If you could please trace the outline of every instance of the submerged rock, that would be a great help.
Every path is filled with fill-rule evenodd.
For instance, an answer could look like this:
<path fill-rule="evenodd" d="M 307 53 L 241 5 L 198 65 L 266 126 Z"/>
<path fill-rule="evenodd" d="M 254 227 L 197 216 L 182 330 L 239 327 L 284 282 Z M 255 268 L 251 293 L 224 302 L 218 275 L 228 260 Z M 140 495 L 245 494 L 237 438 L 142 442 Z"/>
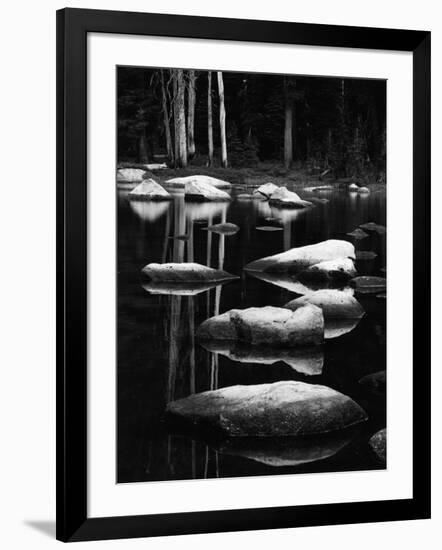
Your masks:
<path fill-rule="evenodd" d="M 285 187 L 280 187 L 272 193 L 269 202 L 269 204 L 278 208 L 304 208 L 309 206 L 313 206 L 311 202 L 303 200 L 295 193 L 289 190 Z"/>
<path fill-rule="evenodd" d="M 280 226 L 258 226 L 257 225 L 256 230 L 270 232 L 278 231 L 282 231 L 284 229 Z"/>
<path fill-rule="evenodd" d="M 356 290 L 357 293 L 364 294 L 377 294 L 382 292 L 386 290 L 386 279 L 382 277 L 368 276 L 359 276 L 351 280 L 350 283 Z"/>
<path fill-rule="evenodd" d="M 233 361 L 241 363 L 252 364 L 272 365 L 276 363 L 282 362 L 289 366 L 294 370 L 304 375 L 311 376 L 319 375 L 322 373 L 324 357 L 321 346 L 294 348 L 274 348 L 266 346 L 255 346 L 250 344 L 217 340 L 201 342 L 202 347 L 213 353 L 222 355 Z"/>
<path fill-rule="evenodd" d="M 270 198 L 275 191 L 279 189 L 275 184 L 269 182 L 269 183 L 264 184 L 259 187 L 255 190 L 253 194 L 256 195 L 260 195 L 266 199 L 270 199 Z"/>
<path fill-rule="evenodd" d="M 373 260 L 377 257 L 377 253 L 376 253 L 372 251 L 365 251 L 357 250 L 356 253 L 356 261 L 369 261 Z"/>
<path fill-rule="evenodd" d="M 387 452 L 386 429 L 386 427 L 376 433 L 371 437 L 369 441 L 369 445 L 371 449 L 380 463 L 385 464 L 386 462 Z"/>
<path fill-rule="evenodd" d="M 313 281 L 314 282 L 328 282 L 338 284 L 345 283 L 357 275 L 353 260 L 349 258 L 341 258 L 334 260 L 327 260 L 311 266 L 299 273 L 298 278 L 303 282 Z"/>
<path fill-rule="evenodd" d="M 143 176 L 146 171 L 145 169 L 131 168 L 121 168 L 117 170 L 117 183 L 141 183 L 143 180 Z"/>
<path fill-rule="evenodd" d="M 355 328 L 365 313 L 364 309 L 358 301 L 349 293 L 331 289 L 322 289 L 293 300 L 284 305 L 293 311 L 308 304 L 311 304 L 321 308 L 324 316 L 324 335 L 325 339 L 330 339 L 338 337 L 349 332 Z"/>
<path fill-rule="evenodd" d="M 238 438 L 227 439 L 215 447 L 218 453 L 243 457 L 273 467 L 292 467 L 308 463 L 316 462 L 331 457 L 348 445 L 353 438 L 355 430 L 343 430 L 325 434 L 321 434 L 314 437 L 284 437 L 274 438 L 270 437 Z"/>
<path fill-rule="evenodd" d="M 321 309 L 313 305 L 307 305 L 294 311 L 284 308 L 279 308 L 271 306 L 259 307 L 253 307 L 242 310 L 234 309 L 222 314 L 208 319 L 201 324 L 197 331 L 197 336 L 203 340 L 220 340 L 224 339 L 245 342 L 255 345 L 285 346 L 289 347 L 301 345 L 317 345 L 323 343 L 324 331 L 324 321 Z"/>
<path fill-rule="evenodd" d="M 239 230 L 240 228 L 236 224 L 230 223 L 220 223 L 212 225 L 211 225 L 207 227 L 207 230 L 210 231 L 224 235 L 232 235 L 236 234 Z"/>
<path fill-rule="evenodd" d="M 231 183 L 219 179 L 204 175 L 191 175 L 193 176 L 179 177 L 170 179 L 165 182 L 170 185 L 180 187 L 188 185 L 186 184 L 206 185 L 206 184 L 219 189 L 231 189 Z"/>
<path fill-rule="evenodd" d="M 209 201 L 227 201 L 231 200 L 231 196 L 226 192 L 222 190 L 215 187 L 209 183 L 201 182 L 195 182 L 193 181 L 185 184 L 185 200 L 188 201 L 202 202 Z"/>
<path fill-rule="evenodd" d="M 346 234 L 356 240 L 361 240 L 366 238 L 369 236 L 366 232 L 359 228 L 358 228 Z"/>
<path fill-rule="evenodd" d="M 162 264 L 154 263 L 150 263 L 141 270 L 152 282 L 169 283 L 185 283 L 218 282 L 232 280 L 239 277 L 221 270 L 219 270 L 195 263 L 168 263 Z"/>
<path fill-rule="evenodd" d="M 296 273 L 302 271 L 309 267 L 322 262 L 330 260 L 335 260 L 343 258 L 348 258 L 355 259 L 355 250 L 353 244 L 343 240 L 328 240 L 315 244 L 291 249 L 287 251 L 253 261 L 246 265 L 244 269 L 248 271 L 264 271 L 270 273 L 285 273 L 283 272 Z"/>
<path fill-rule="evenodd" d="M 152 179 L 147 179 L 138 185 L 129 193 L 128 198 L 132 200 L 149 200 L 154 201 L 171 200 L 172 197 L 168 191 L 167 191 L 159 184 Z"/>
<path fill-rule="evenodd" d="M 269 384 L 234 386 L 200 393 L 169 403 L 166 410 L 169 414 L 197 425 L 201 425 L 216 429 L 230 437 L 265 437 L 298 436 L 333 432 L 359 423 L 368 419 L 365 411 L 349 397 L 325 386 L 315 385 L 294 381 L 285 381 Z"/>
<path fill-rule="evenodd" d="M 376 395 L 385 395 L 386 387 L 386 371 L 384 370 L 367 375 L 363 377 L 359 380 L 359 384 L 370 392 Z"/>
<path fill-rule="evenodd" d="M 370 222 L 362 224 L 359 227 L 364 230 L 379 233 L 377 234 L 382 235 L 386 233 L 386 227 L 382 225 L 374 223 L 375 222 Z"/>

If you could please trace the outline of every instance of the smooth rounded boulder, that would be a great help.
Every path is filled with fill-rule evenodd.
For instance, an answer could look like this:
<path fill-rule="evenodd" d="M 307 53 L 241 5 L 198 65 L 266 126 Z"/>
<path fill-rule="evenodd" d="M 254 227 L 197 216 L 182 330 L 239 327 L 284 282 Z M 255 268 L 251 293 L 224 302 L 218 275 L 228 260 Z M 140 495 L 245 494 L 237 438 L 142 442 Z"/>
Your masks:
<path fill-rule="evenodd" d="M 256 196 L 258 196 L 263 198 L 270 199 L 273 193 L 279 189 L 276 185 L 270 182 L 265 184 L 264 184 L 257 188 L 253 193 Z"/>
<path fill-rule="evenodd" d="M 148 277 L 151 281 L 163 283 L 185 283 L 218 282 L 236 279 L 239 277 L 222 270 L 219 270 L 195 263 L 167 263 L 163 264 L 151 263 L 142 268 L 142 273 Z"/>
<path fill-rule="evenodd" d="M 281 273 L 297 273 L 321 262 L 346 258 L 355 259 L 355 249 L 353 244 L 343 240 L 334 240 L 332 239 L 315 244 L 294 248 L 287 251 L 253 261 L 246 265 L 244 269 L 247 271 L 253 271 Z"/>
<path fill-rule="evenodd" d="M 159 184 L 152 179 L 147 179 L 137 186 L 129 193 L 128 198 L 132 200 L 160 201 L 165 200 L 170 200 L 173 198 L 168 191 L 167 191 Z"/>
<path fill-rule="evenodd" d="M 143 181 L 143 177 L 146 170 L 137 168 L 121 168 L 117 170 L 117 183 L 128 183 L 132 184 L 136 183 L 140 183 Z"/>
<path fill-rule="evenodd" d="M 182 187 L 190 183 L 198 185 L 203 185 L 207 184 L 213 187 L 220 189 L 231 189 L 231 183 L 210 176 L 202 175 L 191 175 L 193 176 L 178 177 L 167 180 L 166 183 L 172 186 Z"/>
<path fill-rule="evenodd" d="M 309 304 L 294 311 L 288 309 L 270 306 L 260 307 L 253 307 L 242 310 L 234 309 L 222 314 L 208 319 L 201 324 L 197 331 L 197 336 L 203 340 L 216 340 L 225 339 L 244 342 L 254 345 L 282 346 L 287 347 L 306 345 L 318 345 L 322 343 L 324 338 L 324 320 L 322 310 L 314 305 Z"/>
<path fill-rule="evenodd" d="M 271 195 L 269 201 L 270 206 L 273 206 L 277 208 L 304 208 L 312 205 L 312 203 L 308 201 L 302 199 L 295 193 L 289 190 L 285 187 L 278 187 Z"/>
<path fill-rule="evenodd" d="M 202 202 L 211 201 L 217 202 L 218 201 L 227 201 L 231 200 L 231 196 L 226 192 L 206 182 L 196 181 L 192 181 L 185 184 L 184 192 L 186 201 Z"/>
<path fill-rule="evenodd" d="M 171 415 L 194 425 L 214 429 L 230 437 L 265 437 L 298 436 L 329 433 L 356 425 L 368 419 L 365 411 L 349 397 L 328 387 L 295 381 L 283 381 L 275 383 L 243 386 L 239 385 L 195 394 L 169 403 L 166 410 Z"/>

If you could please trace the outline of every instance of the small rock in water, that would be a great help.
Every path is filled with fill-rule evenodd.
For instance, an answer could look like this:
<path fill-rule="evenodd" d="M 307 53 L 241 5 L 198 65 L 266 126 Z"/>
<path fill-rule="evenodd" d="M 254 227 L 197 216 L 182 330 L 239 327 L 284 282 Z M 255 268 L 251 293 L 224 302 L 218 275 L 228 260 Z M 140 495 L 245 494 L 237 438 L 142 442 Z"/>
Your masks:
<path fill-rule="evenodd" d="M 376 298 L 381 299 L 386 299 L 387 297 L 386 293 L 380 293 L 376 295 Z"/>
<path fill-rule="evenodd" d="M 258 229 L 256 230 L 271 232 L 276 231 L 280 231 L 284 228 L 276 226 L 259 226 L 255 228 Z"/>
<path fill-rule="evenodd" d="M 370 222 L 362 224 L 358 227 L 366 231 L 372 231 L 377 233 L 380 235 L 382 235 L 386 233 L 386 227 L 382 225 L 373 222 Z"/>
<path fill-rule="evenodd" d="M 272 193 L 271 198 L 270 196 L 269 204 L 278 208 L 304 208 L 312 205 L 312 203 L 308 201 L 302 199 L 295 193 L 290 191 L 285 187 L 280 187 Z"/>
<path fill-rule="evenodd" d="M 348 190 L 351 191 L 358 191 L 359 187 L 357 184 L 353 183 L 352 183 L 348 186 Z"/>
<path fill-rule="evenodd" d="M 270 384 L 235 386 L 194 394 L 186 398 L 171 402 L 167 406 L 167 413 L 196 425 L 204 426 L 216 429 L 230 437 L 280 437 L 322 434 L 339 430 L 365 421 L 367 416 L 364 410 L 349 397 L 326 386 L 309 384 L 296 381 L 283 381 Z"/>
<path fill-rule="evenodd" d="M 117 170 L 117 182 L 122 183 L 141 183 L 143 180 L 143 176 L 146 171 L 145 169 L 131 168 L 122 168 Z"/>
<path fill-rule="evenodd" d="M 349 258 L 340 258 L 340 259 L 324 261 L 309 267 L 301 272 L 298 277 L 300 281 L 332 282 L 339 284 L 344 283 L 353 278 L 357 275 L 353 260 Z"/>
<path fill-rule="evenodd" d="M 253 199 L 253 195 L 246 193 L 242 193 L 238 195 L 237 194 L 237 199 L 240 200 L 248 200 Z"/>
<path fill-rule="evenodd" d="M 363 377 L 359 380 L 359 384 L 373 393 L 377 395 L 384 395 L 386 390 L 386 370 L 380 371 L 367 375 Z"/>
<path fill-rule="evenodd" d="M 254 195 L 260 195 L 265 198 L 269 199 L 275 191 L 279 189 L 275 184 L 269 182 L 260 186 L 254 191 Z"/>
<path fill-rule="evenodd" d="M 166 190 L 159 184 L 152 179 L 147 179 L 138 185 L 129 193 L 128 198 L 132 200 L 160 201 L 165 200 L 170 200 L 173 198 L 167 190 Z"/>
<path fill-rule="evenodd" d="M 152 263 L 145 266 L 141 271 L 154 282 L 189 283 L 196 283 L 214 281 L 225 281 L 239 278 L 222 270 L 215 269 L 195 263 L 166 263 L 164 264 Z"/>
<path fill-rule="evenodd" d="M 206 182 L 196 181 L 192 181 L 185 184 L 185 201 L 204 202 L 230 201 L 231 199 L 230 195 L 226 192 Z"/>
<path fill-rule="evenodd" d="M 370 189 L 368 187 L 362 186 L 363 187 L 359 187 L 357 191 L 360 194 L 368 194 L 370 193 Z"/>
<path fill-rule="evenodd" d="M 294 311 L 271 306 L 259 307 L 253 307 L 242 310 L 234 309 L 206 320 L 198 327 L 197 336 L 202 340 L 223 340 L 240 341 L 255 345 L 283 346 L 287 347 L 307 345 L 318 345 L 322 343 L 324 338 L 324 320 L 322 310 L 314 305 L 308 304 Z"/>
<path fill-rule="evenodd" d="M 224 235 L 232 235 L 236 234 L 239 230 L 240 228 L 236 224 L 230 223 L 226 222 L 228 223 L 222 223 L 211 225 L 207 227 L 207 230 L 210 231 Z"/>
<path fill-rule="evenodd" d="M 325 198 L 315 197 L 313 197 L 309 199 L 310 201 L 311 202 L 315 204 L 326 204 L 330 202 L 329 199 Z"/>
<path fill-rule="evenodd" d="M 193 175 L 191 176 L 179 177 L 170 179 L 166 181 L 169 185 L 182 187 L 188 184 L 194 184 L 198 186 L 203 186 L 208 185 L 220 189 L 231 189 L 231 183 L 219 179 L 204 175 Z"/>
<path fill-rule="evenodd" d="M 380 463 L 385 464 L 386 462 L 387 450 L 386 431 L 386 427 L 376 433 L 371 437 L 369 441 L 369 445 L 371 449 Z"/>
<path fill-rule="evenodd" d="M 363 294 L 377 294 L 382 292 L 386 290 L 386 279 L 381 277 L 363 276 L 359 276 L 351 280 L 350 283 L 356 290 L 356 292 Z"/>
<path fill-rule="evenodd" d="M 387 268 L 385 267 L 383 267 L 379 270 L 384 274 L 388 273 L 387 272 Z"/>
<path fill-rule="evenodd" d="M 361 240 L 366 238 L 369 236 L 366 232 L 359 228 L 358 228 L 346 234 L 356 240 Z"/>
<path fill-rule="evenodd" d="M 373 260 L 377 257 L 377 253 L 376 253 L 372 251 L 365 251 L 357 250 L 356 253 L 356 261 L 368 261 Z"/>

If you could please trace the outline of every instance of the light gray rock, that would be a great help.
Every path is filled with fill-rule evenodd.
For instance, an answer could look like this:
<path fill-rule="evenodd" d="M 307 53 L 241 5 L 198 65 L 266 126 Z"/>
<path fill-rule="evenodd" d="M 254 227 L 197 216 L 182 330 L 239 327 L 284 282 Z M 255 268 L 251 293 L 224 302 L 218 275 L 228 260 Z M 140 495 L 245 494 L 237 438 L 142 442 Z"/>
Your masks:
<path fill-rule="evenodd" d="M 254 307 L 242 310 L 235 309 L 208 319 L 201 324 L 197 331 L 197 336 L 202 340 L 218 340 L 225 339 L 244 342 L 254 345 L 282 346 L 289 347 L 301 345 L 317 345 L 323 343 L 324 331 L 324 321 L 321 309 L 313 305 L 307 305 L 295 311 L 271 306 L 259 307 Z"/>
<path fill-rule="evenodd" d="M 129 193 L 128 198 L 132 200 L 148 200 L 154 201 L 171 200 L 172 198 L 169 192 L 164 189 L 160 184 L 151 179 L 147 179 L 138 185 Z"/>
<path fill-rule="evenodd" d="M 327 282 L 337 284 L 341 284 L 345 283 L 357 275 L 353 260 L 349 258 L 340 258 L 338 259 L 324 261 L 309 267 L 298 275 L 299 280 L 303 282 Z"/>
<path fill-rule="evenodd" d="M 162 264 L 154 263 L 150 263 L 142 269 L 143 274 L 149 277 L 152 282 L 167 283 L 189 283 L 216 282 L 226 281 L 231 280 L 239 278 L 222 270 L 219 270 L 195 263 L 168 263 Z"/>
<path fill-rule="evenodd" d="M 315 244 L 291 249 L 281 253 L 256 260 L 246 265 L 244 270 L 251 271 L 264 271 L 270 273 L 298 273 L 313 265 L 326 261 L 347 258 L 355 259 L 355 249 L 353 245 L 347 241 L 341 240 L 328 240 Z"/>
<path fill-rule="evenodd" d="M 369 441 L 369 445 L 371 449 L 380 463 L 385 464 L 387 456 L 387 438 L 386 427 L 376 433 L 371 437 Z"/>
<path fill-rule="evenodd" d="M 150 164 L 145 164 L 146 169 L 150 171 L 153 170 L 167 169 L 167 164 L 165 163 L 154 163 Z"/>
<path fill-rule="evenodd" d="M 349 397 L 325 386 L 315 385 L 294 381 L 285 381 L 269 384 L 225 387 L 221 389 L 194 394 L 186 398 L 169 403 L 166 410 L 169 414 L 197 425 L 203 425 L 220 431 L 229 437 L 266 437 L 297 436 L 328 433 L 361 423 L 367 419 L 365 411 Z"/>
<path fill-rule="evenodd" d="M 311 202 L 303 200 L 295 193 L 289 190 L 285 187 L 280 187 L 272 193 L 269 202 L 270 206 L 273 206 L 279 208 L 303 208 L 307 207 L 312 206 Z"/>
<path fill-rule="evenodd" d="M 193 181 L 185 184 L 185 200 L 199 202 L 212 201 L 216 202 L 221 201 L 227 201 L 231 200 L 231 196 L 226 192 L 213 186 L 209 183 L 200 181 Z"/>
<path fill-rule="evenodd" d="M 256 346 L 249 344 L 238 342 L 233 342 L 218 340 L 208 340 L 200 343 L 204 348 L 213 353 L 219 354 L 226 357 L 232 361 L 240 363 L 253 364 L 272 365 L 281 362 L 289 366 L 298 373 L 308 376 L 321 375 L 324 361 L 323 351 L 321 346 L 294 348 L 276 348 L 265 346 Z"/>
<path fill-rule="evenodd" d="M 131 168 L 121 168 L 117 170 L 117 183 L 127 183 L 131 184 L 140 183 L 143 181 L 143 176 L 146 171 L 145 169 Z"/>
<path fill-rule="evenodd" d="M 322 309 L 324 317 L 324 335 L 325 339 L 330 339 L 338 337 L 349 332 L 355 328 L 365 313 L 364 309 L 358 301 L 350 294 L 341 290 L 327 289 L 322 289 L 293 300 L 284 305 L 293 311 L 308 304 L 312 304 Z"/>
<path fill-rule="evenodd" d="M 358 191 L 359 187 L 357 184 L 353 183 L 352 183 L 348 186 L 348 190 L 351 191 Z"/>
<path fill-rule="evenodd" d="M 370 193 L 370 189 L 368 187 L 362 186 L 358 188 L 357 192 L 360 194 L 368 194 Z"/>
<path fill-rule="evenodd" d="M 208 226 L 206 230 L 210 231 L 227 236 L 236 234 L 239 230 L 240 229 L 238 225 L 231 223 L 227 222 L 225 223 L 220 223 Z"/>
<path fill-rule="evenodd" d="M 170 179 L 165 182 L 172 186 L 180 187 L 184 187 L 188 184 L 203 185 L 203 186 L 208 185 L 220 189 L 231 189 L 231 183 L 212 177 L 204 175 L 191 175 L 193 176 L 179 177 Z"/>
<path fill-rule="evenodd" d="M 366 276 L 359 276 L 351 280 L 350 283 L 355 289 L 357 293 L 364 294 L 378 294 L 384 292 L 386 289 L 386 279 L 382 277 Z"/>
<path fill-rule="evenodd" d="M 255 190 L 253 194 L 256 195 L 260 195 L 266 199 L 270 199 L 273 193 L 278 190 L 278 186 L 270 182 L 265 184 L 264 184 L 259 187 Z"/>

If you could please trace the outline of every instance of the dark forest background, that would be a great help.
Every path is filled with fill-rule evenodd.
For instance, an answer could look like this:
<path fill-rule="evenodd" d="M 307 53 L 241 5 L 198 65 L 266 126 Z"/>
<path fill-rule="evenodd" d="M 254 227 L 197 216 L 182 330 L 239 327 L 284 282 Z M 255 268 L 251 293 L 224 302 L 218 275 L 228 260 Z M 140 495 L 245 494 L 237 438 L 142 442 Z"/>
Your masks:
<path fill-rule="evenodd" d="M 120 164 L 166 162 L 169 167 L 206 166 L 237 168 L 274 164 L 281 172 L 297 169 L 337 178 L 353 177 L 373 182 L 384 182 L 386 162 L 386 82 L 379 80 L 293 76 L 249 73 L 118 67 L 118 160 Z M 213 142 L 213 153 L 211 149 L 211 134 Z"/>

